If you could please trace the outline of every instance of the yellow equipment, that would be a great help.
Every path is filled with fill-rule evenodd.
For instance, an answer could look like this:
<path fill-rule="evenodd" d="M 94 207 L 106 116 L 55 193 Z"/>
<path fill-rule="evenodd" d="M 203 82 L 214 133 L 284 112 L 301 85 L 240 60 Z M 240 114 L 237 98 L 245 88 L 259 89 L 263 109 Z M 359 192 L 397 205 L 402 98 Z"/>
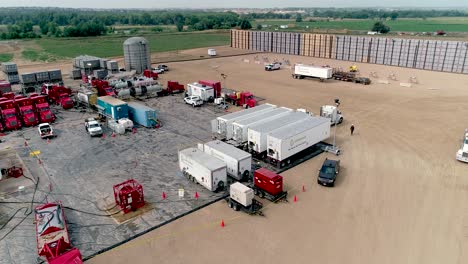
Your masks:
<path fill-rule="evenodd" d="M 353 65 L 349 67 L 349 71 L 352 72 L 357 72 L 358 71 L 358 67 L 355 65 Z"/>

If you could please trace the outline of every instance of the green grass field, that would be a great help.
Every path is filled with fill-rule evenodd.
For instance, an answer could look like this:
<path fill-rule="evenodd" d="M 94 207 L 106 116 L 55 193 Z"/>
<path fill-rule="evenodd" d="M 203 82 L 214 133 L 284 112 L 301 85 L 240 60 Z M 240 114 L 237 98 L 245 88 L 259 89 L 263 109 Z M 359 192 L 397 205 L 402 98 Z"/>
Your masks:
<path fill-rule="evenodd" d="M 14 55 L 10 53 L 0 53 L 0 62 L 8 62 L 12 60 Z"/>
<path fill-rule="evenodd" d="M 45 38 L 35 40 L 37 45 L 46 53 L 53 57 L 64 58 L 70 58 L 85 54 L 101 57 L 123 56 L 123 41 L 132 36 L 116 36 L 108 35 L 110 36 L 81 38 Z M 230 36 L 228 32 L 204 32 L 200 33 L 185 33 L 163 34 L 149 34 L 141 35 L 149 41 L 152 52 L 158 52 L 188 49 L 215 46 L 228 45 L 230 42 Z"/>
<path fill-rule="evenodd" d="M 464 17 L 458 18 L 432 18 L 424 20 L 422 19 L 397 19 L 395 22 L 390 20 L 383 22 L 390 27 L 392 31 L 423 32 L 434 32 L 438 30 L 443 30 L 446 32 L 468 32 L 468 18 Z M 372 26 L 377 20 L 357 20 L 359 19 L 351 20 L 332 20 L 328 21 L 324 20 L 318 20 L 314 22 L 309 22 L 307 17 L 304 22 L 297 23 L 293 20 L 259 20 L 252 24 L 255 29 L 257 24 L 266 25 L 272 25 L 268 30 L 274 30 L 275 26 L 287 24 L 295 24 L 296 26 L 292 28 L 284 29 L 284 31 L 299 30 L 304 31 L 315 29 L 333 29 L 340 30 L 338 29 L 359 30 L 370 30 Z"/>

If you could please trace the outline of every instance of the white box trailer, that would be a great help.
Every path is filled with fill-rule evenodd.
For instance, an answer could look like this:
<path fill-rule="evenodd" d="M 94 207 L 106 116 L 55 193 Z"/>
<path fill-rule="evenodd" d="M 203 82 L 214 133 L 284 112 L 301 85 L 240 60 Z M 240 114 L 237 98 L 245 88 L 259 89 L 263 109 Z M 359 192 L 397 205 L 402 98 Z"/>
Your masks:
<path fill-rule="evenodd" d="M 330 123 L 329 119 L 321 117 L 309 117 L 308 119 L 295 123 L 291 125 L 274 131 L 267 136 L 267 156 L 272 159 L 273 163 L 287 164 L 293 160 L 292 156 L 326 139 L 330 137 Z"/>
<path fill-rule="evenodd" d="M 252 202 L 254 198 L 254 191 L 250 188 L 241 183 L 237 182 L 230 185 L 230 198 L 245 207 L 252 205 Z"/>
<path fill-rule="evenodd" d="M 222 161 L 226 164 L 227 168 L 227 174 L 237 180 L 247 180 L 250 175 L 252 168 L 252 155 L 249 153 L 244 151 L 224 142 L 218 140 L 214 140 L 204 144 L 204 152 Z"/>
<path fill-rule="evenodd" d="M 307 114 L 302 112 L 291 112 L 286 115 L 281 117 L 277 119 L 271 120 L 265 123 L 260 124 L 249 127 L 248 132 L 248 149 L 258 155 L 266 151 L 267 149 L 267 135 L 272 132 L 278 129 L 288 126 L 297 122 L 305 120 L 311 116 Z"/>
<path fill-rule="evenodd" d="M 217 134 L 221 137 L 228 138 L 228 139 L 232 138 L 232 123 L 242 118 L 247 118 L 262 112 L 262 111 L 266 111 L 276 107 L 275 105 L 269 104 L 263 104 L 255 107 L 228 114 L 223 116 L 218 117 L 211 121 L 212 129 L 213 134 Z"/>
<path fill-rule="evenodd" d="M 233 127 L 233 140 L 239 143 L 243 143 L 248 141 L 248 128 L 251 126 L 264 123 L 268 121 L 276 119 L 289 113 L 294 110 L 285 107 L 281 107 L 271 110 L 273 111 L 264 112 L 258 115 L 249 118 L 234 122 L 232 125 Z"/>
<path fill-rule="evenodd" d="M 222 161 L 196 148 L 190 148 L 179 151 L 179 166 L 184 175 L 194 182 L 197 182 L 206 188 L 211 191 L 219 191 L 223 190 L 227 183 L 227 175 L 226 164 Z"/>
<path fill-rule="evenodd" d="M 196 83 L 187 84 L 187 94 L 190 96 L 199 96 L 204 102 L 213 101 L 215 97 L 215 92 L 213 87 L 208 86 L 195 82 Z"/>
<path fill-rule="evenodd" d="M 296 64 L 294 67 L 294 73 L 292 74 L 293 78 L 298 79 L 302 79 L 306 77 L 313 78 L 317 78 L 321 80 L 322 81 L 327 79 L 331 79 L 333 74 L 333 69 L 329 67 L 314 66 L 310 65 L 300 64 Z"/>

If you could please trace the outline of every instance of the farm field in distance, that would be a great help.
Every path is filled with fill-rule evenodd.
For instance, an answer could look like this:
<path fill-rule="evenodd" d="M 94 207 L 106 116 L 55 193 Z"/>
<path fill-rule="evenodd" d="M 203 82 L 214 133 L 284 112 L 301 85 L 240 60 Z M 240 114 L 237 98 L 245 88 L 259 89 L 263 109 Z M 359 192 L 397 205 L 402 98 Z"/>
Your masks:
<path fill-rule="evenodd" d="M 32 40 L 17 40 L 15 45 L 19 47 L 20 52 L 16 54 L 14 60 L 40 61 L 51 62 L 64 59 L 68 59 L 79 55 L 86 54 L 101 57 L 108 57 L 123 56 L 123 50 L 122 45 L 125 40 L 134 35 L 106 35 L 108 36 L 79 38 L 44 38 Z M 228 31 L 204 31 L 206 32 L 186 33 L 137 34 L 146 38 L 151 43 L 151 52 L 159 52 L 191 49 L 196 48 L 216 46 L 228 45 L 230 41 L 230 36 Z M 11 60 L 12 56 L 11 52 L 7 51 L 3 52 L 0 49 L 0 60 L 5 61 Z"/>
<path fill-rule="evenodd" d="M 389 20 L 383 22 L 389 26 L 392 32 L 398 31 L 413 32 L 433 32 L 439 30 L 443 30 L 446 32 L 468 32 L 468 17 L 440 17 L 436 18 L 429 18 L 425 19 L 411 18 L 399 18 L 395 21 Z M 359 19 L 327 20 L 323 18 L 316 18 L 315 21 L 309 21 L 309 18 L 305 18 L 303 22 L 295 22 L 295 20 L 256 20 L 252 25 L 254 29 L 257 24 L 276 26 L 287 24 L 294 24 L 297 26 L 286 29 L 282 29 L 283 31 L 300 30 L 298 31 L 316 29 L 331 29 L 338 30 L 342 29 L 355 30 L 361 30 L 365 31 L 371 29 L 373 24 L 379 20 L 375 19 Z M 274 29 L 274 27 L 270 27 L 269 29 Z"/>

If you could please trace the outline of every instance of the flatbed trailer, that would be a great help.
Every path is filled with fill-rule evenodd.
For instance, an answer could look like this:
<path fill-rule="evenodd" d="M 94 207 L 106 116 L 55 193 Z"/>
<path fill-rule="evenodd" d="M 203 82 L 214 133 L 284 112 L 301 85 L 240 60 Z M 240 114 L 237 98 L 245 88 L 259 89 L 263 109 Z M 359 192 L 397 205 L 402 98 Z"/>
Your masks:
<path fill-rule="evenodd" d="M 228 198 L 227 196 L 226 201 L 227 202 L 229 207 L 233 209 L 235 211 L 242 211 L 250 215 L 257 215 L 264 216 L 263 212 L 260 210 L 263 208 L 263 204 L 260 202 L 254 199 L 252 200 L 252 204 L 248 206 L 244 206 L 240 203 L 229 197 Z"/>

